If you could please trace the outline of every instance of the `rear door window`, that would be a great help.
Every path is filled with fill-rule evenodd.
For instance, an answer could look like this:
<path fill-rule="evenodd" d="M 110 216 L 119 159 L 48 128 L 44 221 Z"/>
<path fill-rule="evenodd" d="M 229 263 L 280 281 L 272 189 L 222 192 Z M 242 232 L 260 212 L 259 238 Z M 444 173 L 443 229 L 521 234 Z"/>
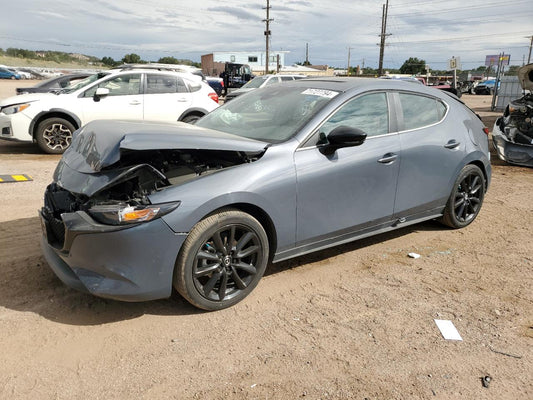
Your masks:
<path fill-rule="evenodd" d="M 409 93 L 399 93 L 400 102 L 403 110 L 404 128 L 403 130 L 411 130 L 439 123 L 445 116 L 447 108 L 445 104 L 438 99 L 421 95 Z"/>

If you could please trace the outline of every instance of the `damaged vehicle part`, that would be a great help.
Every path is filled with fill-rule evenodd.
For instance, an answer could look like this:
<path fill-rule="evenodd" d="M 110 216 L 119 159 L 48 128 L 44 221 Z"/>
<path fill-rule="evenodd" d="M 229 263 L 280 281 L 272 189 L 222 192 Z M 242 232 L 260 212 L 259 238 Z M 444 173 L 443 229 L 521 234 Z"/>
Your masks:
<path fill-rule="evenodd" d="M 70 286 L 109 299 L 137 301 L 170 297 L 173 287 L 194 306 L 208 310 L 224 309 L 244 299 L 256 287 L 268 264 L 430 219 L 437 219 L 455 229 L 469 225 L 479 214 L 491 176 L 486 129 L 476 115 L 456 98 L 424 86 L 389 80 L 323 78 L 296 81 L 256 90 L 236 98 L 198 121 L 196 125 L 93 121 L 77 131 L 54 174 L 54 181 L 47 189 L 41 215 L 43 230 L 42 247 L 46 259 L 58 277 Z"/>
<path fill-rule="evenodd" d="M 493 143 L 499 158 L 509 163 L 519 165 L 533 167 L 533 92 L 533 64 L 529 64 L 520 68 L 518 73 L 519 80 L 524 91 L 531 91 L 520 98 L 512 101 L 508 104 L 502 116 L 496 120 L 492 133 Z"/>

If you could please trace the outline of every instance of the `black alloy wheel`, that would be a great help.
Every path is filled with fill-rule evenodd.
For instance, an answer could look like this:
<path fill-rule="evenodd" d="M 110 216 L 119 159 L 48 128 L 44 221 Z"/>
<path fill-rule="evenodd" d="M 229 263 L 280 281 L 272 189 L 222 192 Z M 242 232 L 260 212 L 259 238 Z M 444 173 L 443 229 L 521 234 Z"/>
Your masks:
<path fill-rule="evenodd" d="M 485 178 L 480 168 L 475 165 L 468 165 L 463 168 L 456 181 L 443 215 L 442 222 L 447 225 L 454 228 L 461 228 L 470 224 L 477 216 L 481 208 L 483 202 L 485 191 Z"/>
<path fill-rule="evenodd" d="M 180 294 L 192 304 L 200 308 L 208 310 L 216 310 L 228 307 L 240 301 L 250 293 L 263 275 L 268 261 L 269 246 L 266 234 L 260 223 L 250 215 L 237 210 L 225 210 L 212 215 L 201 221 L 192 229 L 185 242 L 178 258 L 174 280 L 174 285 Z"/>

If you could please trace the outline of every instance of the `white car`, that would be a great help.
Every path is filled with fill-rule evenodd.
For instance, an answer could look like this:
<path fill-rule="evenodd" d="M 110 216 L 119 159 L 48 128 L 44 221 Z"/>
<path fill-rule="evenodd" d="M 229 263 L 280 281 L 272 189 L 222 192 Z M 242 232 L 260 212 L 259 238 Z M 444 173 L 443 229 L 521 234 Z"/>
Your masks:
<path fill-rule="evenodd" d="M 226 102 L 242 94 L 247 93 L 253 90 L 271 85 L 280 83 L 290 81 L 306 78 L 308 76 L 302 75 L 278 74 L 268 74 L 266 75 L 258 76 L 254 78 L 248 82 L 240 88 L 231 92 L 227 94 L 225 100 Z"/>
<path fill-rule="evenodd" d="M 95 74 L 57 94 L 46 93 L 19 95 L 0 101 L 0 139 L 22 141 L 35 141 L 44 152 L 55 154 L 63 153 L 70 145 L 74 131 L 92 120 L 103 119 L 117 119 L 139 121 L 175 122 L 180 121 L 191 123 L 218 107 L 218 96 L 208 85 L 192 74 L 163 70 L 135 68 L 127 68 Z"/>

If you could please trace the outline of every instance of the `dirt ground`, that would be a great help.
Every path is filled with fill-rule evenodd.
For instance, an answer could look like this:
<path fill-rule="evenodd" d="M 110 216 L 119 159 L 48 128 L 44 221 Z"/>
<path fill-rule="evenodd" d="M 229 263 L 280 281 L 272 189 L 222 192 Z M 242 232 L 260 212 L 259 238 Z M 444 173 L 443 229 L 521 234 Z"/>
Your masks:
<path fill-rule="evenodd" d="M 230 309 L 209 313 L 196 310 L 175 294 L 171 299 L 141 303 L 124 303 L 99 299 L 65 287 L 48 268 L 39 248 L 40 228 L 37 212 L 41 205 L 44 188 L 50 181 L 59 157 L 40 154 L 32 145 L 0 142 L 0 174 L 30 174 L 34 181 L 0 184 L 0 399 L 444 399 L 533 399 L 533 234 L 533 169 L 510 166 L 493 157 L 492 183 L 477 221 L 463 230 L 449 230 L 432 221 L 273 265 L 253 293 L 244 301 Z M 464 101 L 480 112 L 490 128 L 498 113 L 490 113 L 490 96 L 463 96 Z M 444 341 L 433 319 L 452 320 L 464 341 Z M 31 82 L 0 82 L 0 99 L 14 94 L 14 86 Z M 406 257 L 409 251 L 421 254 L 419 260 Z M 483 387 L 481 378 L 491 376 L 488 388 Z"/>

